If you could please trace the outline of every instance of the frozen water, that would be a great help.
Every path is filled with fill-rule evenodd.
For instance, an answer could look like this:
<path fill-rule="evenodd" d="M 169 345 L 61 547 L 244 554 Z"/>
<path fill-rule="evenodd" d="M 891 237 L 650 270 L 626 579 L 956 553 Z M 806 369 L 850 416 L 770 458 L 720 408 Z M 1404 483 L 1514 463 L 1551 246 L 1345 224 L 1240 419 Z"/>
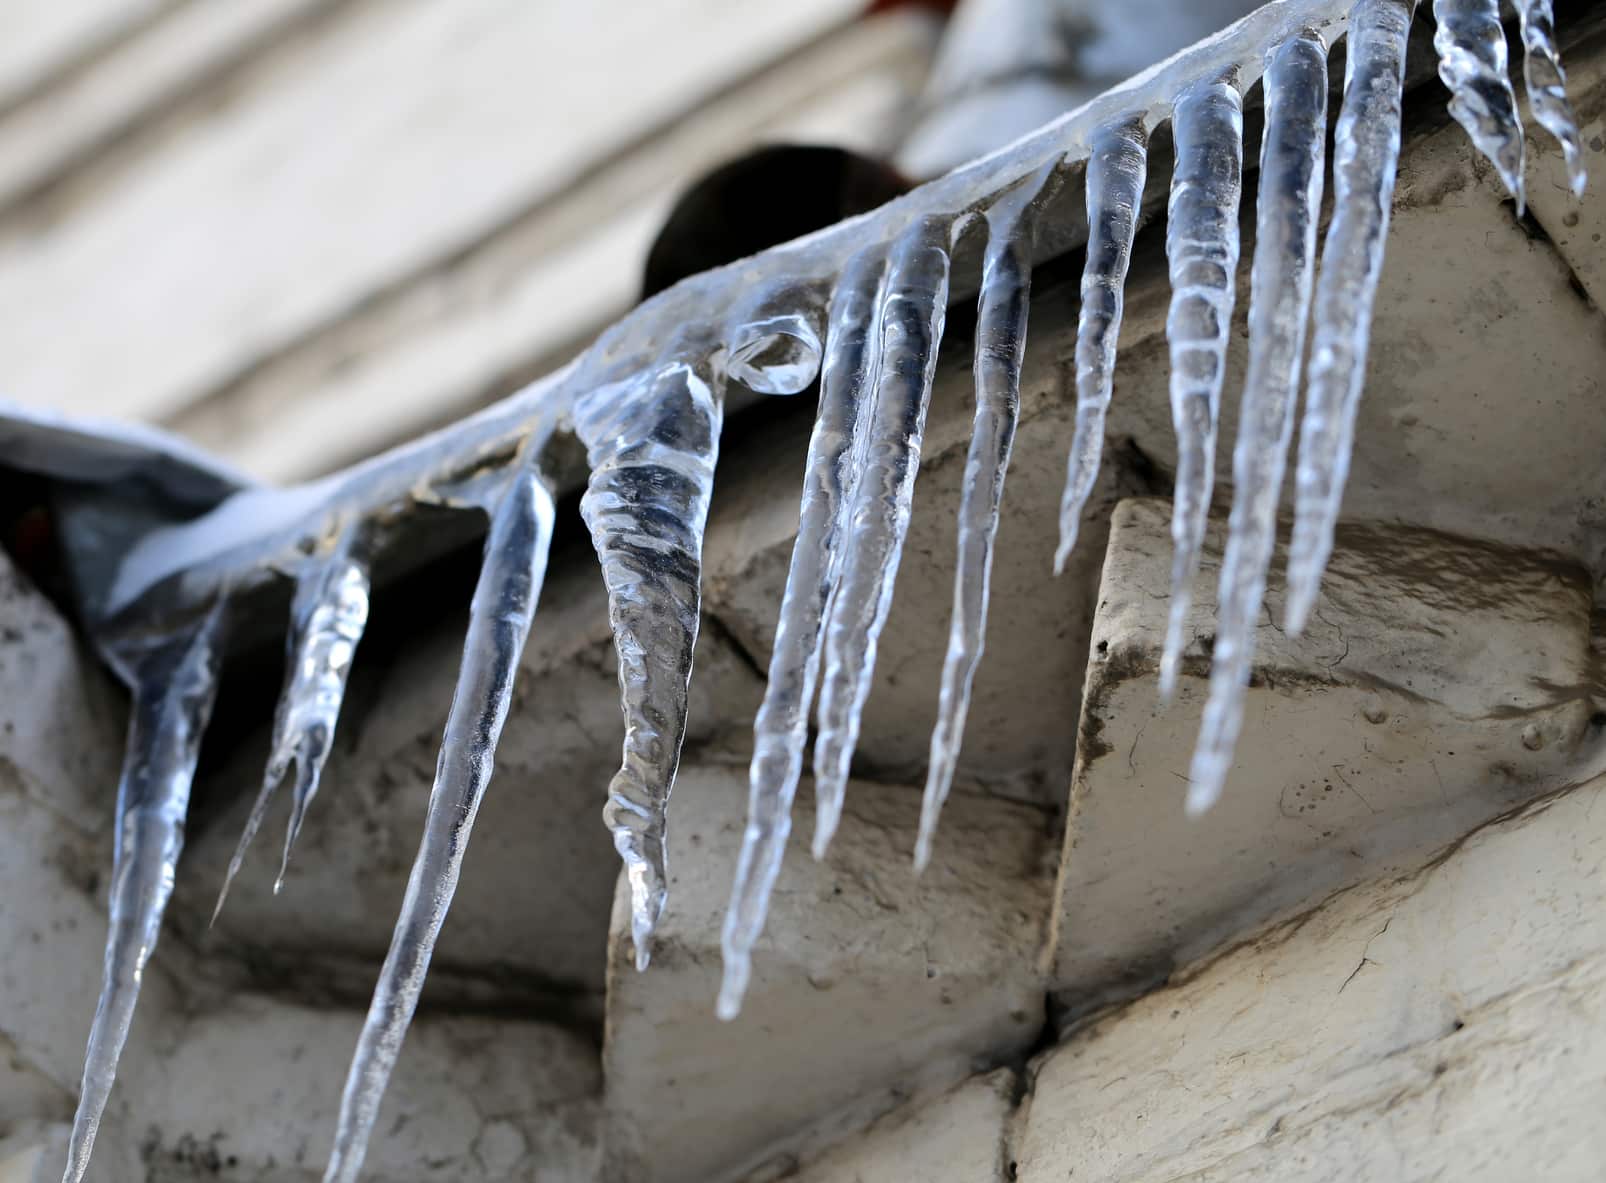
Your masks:
<path fill-rule="evenodd" d="M 295 770 L 292 805 L 275 890 L 280 890 L 292 850 L 330 752 L 351 665 L 368 618 L 370 581 L 366 562 L 353 553 L 350 536 L 343 536 L 332 555 L 310 564 L 297 583 L 287 644 L 286 679 L 275 717 L 268 764 L 262 786 L 230 863 L 214 911 L 214 922 L 248 848 L 260 826 L 276 788 L 294 764 Z"/>
<path fill-rule="evenodd" d="M 686 728 L 688 688 L 699 621 L 701 550 L 722 420 L 723 379 L 713 339 L 696 328 L 684 330 L 649 369 L 618 384 L 603 384 L 578 399 L 575 409 L 575 429 L 586 447 L 592 475 L 580 506 L 602 567 L 616 649 L 625 729 L 621 768 L 610 783 L 604 816 L 624 865 L 631 892 L 632 929 L 638 969 L 647 968 L 653 933 L 666 900 L 666 812 Z"/>
<path fill-rule="evenodd" d="M 137 635 L 104 645 L 107 655 L 134 692 L 127 749 L 119 786 L 103 985 L 90 1033 L 79 1101 L 71 1133 L 64 1183 L 82 1180 L 135 1011 L 143 972 L 157 942 L 163 913 L 172 892 L 199 749 L 215 696 L 223 628 L 222 604 L 215 604 L 197 618 L 166 635 Z"/>
<path fill-rule="evenodd" d="M 933 376 L 948 301 L 950 219 L 931 217 L 914 223 L 891 251 L 879 315 L 878 363 L 871 405 L 862 412 L 866 424 L 857 436 L 852 462 L 856 473 L 846 519 L 854 524 L 827 612 L 814 770 L 817 804 L 813 855 L 823 857 L 840 818 L 850 766 L 875 663 L 877 643 L 891 606 L 895 578 L 909 521 Z"/>
<path fill-rule="evenodd" d="M 1525 52 L 1524 66 L 1525 84 L 1531 111 L 1535 119 L 1555 137 L 1562 148 L 1573 194 L 1577 197 L 1583 196 L 1587 181 L 1577 120 L 1565 91 L 1565 76 L 1556 46 L 1552 0 L 1518 0 L 1517 6 Z"/>
<path fill-rule="evenodd" d="M 1226 351 L 1236 293 L 1243 144 L 1242 100 L 1232 78 L 1203 82 L 1187 89 L 1177 103 L 1172 122 L 1176 158 L 1168 208 L 1167 249 L 1172 297 L 1166 323 L 1171 365 L 1170 400 L 1178 453 L 1172 526 L 1174 552 L 1169 617 L 1160 670 L 1161 694 L 1168 699 L 1174 692 L 1188 611 L 1212 492 L 1220 395 L 1225 375 Z"/>
<path fill-rule="evenodd" d="M 544 579 L 553 522 L 552 495 L 534 469 L 522 467 L 511 477 L 493 514 L 480 576 L 473 598 L 460 671 L 440 751 L 423 834 L 390 945 L 355 1052 L 343 1094 L 325 1183 L 355 1183 L 383 1094 L 417 1004 L 437 938 L 453 897 L 476 815 L 493 770 L 495 751 L 509 707 L 516 673 Z"/>
<path fill-rule="evenodd" d="M 838 573 L 838 561 L 855 474 L 853 446 L 866 391 L 874 388 L 879 358 L 878 341 L 885 262 L 883 252 L 875 248 L 851 260 L 833 296 L 822 373 L 819 407 L 808 450 L 798 532 L 779 615 L 763 700 L 755 721 L 748 816 L 722 936 L 724 973 L 718 1007 L 721 1018 L 736 1016 L 750 975 L 751 952 L 764 923 L 769 898 L 791 829 L 791 809 L 801 772 L 808 720 L 819 671 L 822 622 Z"/>
<path fill-rule="evenodd" d="M 1476 146 L 1495 166 L 1522 213 L 1525 203 L 1524 180 L 1524 139 L 1517 115 L 1516 100 L 1508 75 L 1506 37 L 1499 18 L 1499 0 L 1434 0 L 1433 10 L 1437 25 L 1433 42 L 1440 58 L 1439 74 L 1451 92 L 1450 113 L 1466 129 Z"/>
<path fill-rule="evenodd" d="M 1402 0 L 1360 0 L 1350 29 L 1345 94 L 1335 136 L 1333 167 L 1334 210 L 1323 246 L 1321 272 L 1315 295 L 1313 335 L 1296 478 L 1296 519 L 1288 563 L 1286 620 L 1289 631 L 1301 632 L 1314 606 L 1320 579 L 1330 553 L 1353 442 L 1355 423 L 1363 387 L 1374 297 L 1382 269 L 1399 154 L 1403 78 L 1412 4 Z"/>
<path fill-rule="evenodd" d="M 1003 490 L 1019 413 L 1019 385 L 1025 347 L 1033 239 L 1042 204 L 1058 186 L 1063 170 L 1051 164 L 1004 196 L 984 213 L 987 241 L 983 263 L 974 354 L 976 405 L 959 513 L 953 609 L 914 860 L 917 872 L 928 865 L 940 812 L 949 794 L 964 730 L 973 680 L 983 652 L 995 537 L 999 523 Z"/>
<path fill-rule="evenodd" d="M 1063 175 L 1086 160 L 1088 243 L 1076 353 L 1077 412 L 1056 563 L 1067 558 L 1099 466 L 1132 242 L 1143 204 L 1148 132 L 1169 117 L 1176 147 L 1167 247 L 1174 293 L 1168 323 L 1178 455 L 1173 604 L 1161 680 L 1172 687 L 1207 504 L 1234 283 L 1242 160 L 1241 94 L 1264 74 L 1267 124 L 1262 150 L 1246 376 L 1210 691 L 1187 803 L 1196 812 L 1217 798 L 1231 761 L 1268 570 L 1311 296 L 1326 114 L 1326 47 L 1354 26 L 1334 160 L 1335 213 L 1323 251 L 1300 461 L 1289 611 L 1296 627 L 1313 604 L 1345 481 L 1398 151 L 1407 0 L 1278 0 L 1017 142 L 860 218 L 679 284 L 628 315 L 573 365 L 452 428 L 325 480 L 288 490 L 242 489 L 196 520 L 148 531 L 92 600 L 100 643 L 136 695 L 120 798 L 105 987 L 91 1037 L 67 1180 L 81 1177 L 174 874 L 195 757 L 215 686 L 225 604 L 290 571 L 298 574 L 287 679 L 264 788 L 240 846 L 243 852 L 279 779 L 297 769 L 286 857 L 318 781 L 367 609 L 369 563 L 436 545 L 409 506 L 495 507 L 467 642 L 417 861 L 346 1087 L 327 1180 L 354 1180 L 460 870 L 544 572 L 553 504 L 538 465 L 553 432 L 570 429 L 584 444 L 591 474 L 581 505 L 601 564 L 618 658 L 625 741 L 603 814 L 627 871 L 637 964 L 644 968 L 665 901 L 667 809 L 679 759 L 698 621 L 701 550 L 728 382 L 762 394 L 795 395 L 822 377 L 799 524 L 752 760 L 749 817 L 725 929 L 721 1016 L 736 1014 L 784 849 L 817 683 L 817 856 L 835 829 L 910 515 L 957 227 L 986 222 L 976 348 L 977 404 L 960 513 L 954 606 L 915 861 L 924 866 L 961 745 L 970 685 L 982 652 L 992 549 L 1015 422 L 1032 262 L 1073 245 L 1078 228 L 1051 196 Z M 1435 0 L 1441 68 L 1457 115 L 1521 201 L 1521 139 L 1495 0 Z M 109 457 L 186 504 L 208 505 L 239 483 L 152 437 L 97 436 L 73 425 L 15 416 L 16 465 L 79 480 Z M 1583 175 L 1545 0 L 1519 4 L 1534 117 L 1561 140 L 1576 191 Z"/>
<path fill-rule="evenodd" d="M 1098 473 L 1104 441 L 1104 422 L 1112 394 L 1115 361 L 1124 305 L 1124 287 L 1147 174 L 1147 132 L 1142 116 L 1133 114 L 1095 132 L 1086 171 L 1088 234 L 1075 353 L 1076 416 L 1059 521 L 1060 539 L 1054 562 L 1056 571 L 1062 571 L 1076 541 L 1082 512 Z"/>
<path fill-rule="evenodd" d="M 1316 35 L 1302 35 L 1274 50 L 1265 81 L 1266 121 L 1262 144 L 1249 319 L 1249 363 L 1240 409 L 1240 424 L 1233 465 L 1235 487 L 1218 596 L 1218 615 L 1208 698 L 1191 767 L 1186 808 L 1197 815 L 1218 799 L 1232 760 L 1275 534 L 1276 515 L 1292 425 L 1311 294 L 1317 218 L 1322 194 L 1327 90 L 1326 44 Z"/>

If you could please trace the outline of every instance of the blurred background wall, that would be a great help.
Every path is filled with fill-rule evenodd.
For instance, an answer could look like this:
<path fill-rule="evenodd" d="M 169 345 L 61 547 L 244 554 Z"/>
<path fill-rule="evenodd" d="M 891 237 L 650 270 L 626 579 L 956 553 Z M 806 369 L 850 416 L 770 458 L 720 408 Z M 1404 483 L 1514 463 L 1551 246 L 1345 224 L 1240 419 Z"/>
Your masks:
<path fill-rule="evenodd" d="M 474 410 L 565 362 L 638 298 L 645 252 L 678 194 L 713 167 L 763 142 L 826 143 L 893 160 L 911 178 L 931 176 L 1008 141 L 1255 6 L 1248 0 L 964 0 L 939 48 L 950 0 L 20 0 L 8 0 L 0 57 L 0 397 L 71 413 L 139 419 L 177 430 L 264 480 L 288 480 L 322 473 Z"/>

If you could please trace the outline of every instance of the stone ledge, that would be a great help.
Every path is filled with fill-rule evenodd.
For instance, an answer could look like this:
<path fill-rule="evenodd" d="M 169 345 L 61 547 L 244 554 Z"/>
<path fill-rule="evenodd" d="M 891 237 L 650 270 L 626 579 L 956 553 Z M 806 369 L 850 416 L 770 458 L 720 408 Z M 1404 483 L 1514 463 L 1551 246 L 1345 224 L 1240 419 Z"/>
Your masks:
<path fill-rule="evenodd" d="M 1038 957 L 1046 919 L 1048 828 L 1040 810 L 968 796 L 951 800 L 932 866 L 918 879 L 910 869 L 919 794 L 851 782 L 842 826 L 824 863 L 809 858 L 811 784 L 806 782 L 742 1016 L 726 1025 L 713 1016 L 720 971 L 720 931 L 745 818 L 746 778 L 738 772 L 695 767 L 683 771 L 670 826 L 670 901 L 650 970 L 640 975 L 633 968 L 625 887 L 622 880 L 611 933 L 606 1044 L 607 1179 L 634 1183 L 714 1183 L 815 1153 L 915 1094 L 927 1094 L 1022 1053 L 1042 1030 L 1044 997 Z"/>
<path fill-rule="evenodd" d="M 1354 887 L 1072 1035 L 1038 1064 L 1018 1150 L 1018 1183 L 1068 1183 L 1086 1178 L 1122 1183 L 1164 1178 L 1332 1183 L 1353 1179 L 1582 1182 L 1598 1179 L 1606 1142 L 1599 1116 L 1606 1094 L 1600 1067 L 1606 1051 L 1606 778 L 1498 818 L 1415 873 Z"/>
<path fill-rule="evenodd" d="M 1358 880 L 1417 865 L 1426 854 L 1525 800 L 1575 779 L 1604 754 L 1595 712 L 1589 580 L 1583 572 L 1541 552 L 1522 552 L 1401 527 L 1342 527 L 1311 627 L 1302 641 L 1281 632 L 1281 572 L 1274 572 L 1234 765 L 1222 802 L 1201 819 L 1189 819 L 1181 807 L 1204 698 L 1223 529 L 1212 523 L 1190 623 L 1192 634 L 1177 698 L 1168 710 L 1158 702 L 1157 668 L 1169 604 L 1169 504 L 1128 500 L 1116 509 L 1100 595 L 1056 912 L 1054 983 L 1073 1014 L 1151 985 L 1170 971 L 1286 912 Z"/>

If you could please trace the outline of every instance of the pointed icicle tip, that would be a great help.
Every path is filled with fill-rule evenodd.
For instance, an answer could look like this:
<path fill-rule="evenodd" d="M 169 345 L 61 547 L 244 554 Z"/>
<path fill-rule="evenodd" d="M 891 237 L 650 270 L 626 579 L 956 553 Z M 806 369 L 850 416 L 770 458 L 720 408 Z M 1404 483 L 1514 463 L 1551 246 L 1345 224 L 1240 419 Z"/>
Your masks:
<path fill-rule="evenodd" d="M 754 747 L 749 769 L 748 816 L 722 932 L 723 975 L 717 1013 L 727 1021 L 738 1014 L 751 971 L 751 952 L 762 930 L 791 829 L 791 816 L 808 737 L 808 713 L 817 689 L 826 609 L 840 574 L 839 562 L 858 468 L 851 460 L 867 429 L 869 416 L 861 413 L 880 361 L 879 337 L 886 250 L 878 243 L 850 259 L 832 295 L 822 364 L 819 405 L 807 455 L 798 529 L 778 618 L 763 699 L 754 722 Z"/>
<path fill-rule="evenodd" d="M 545 577 L 554 513 L 551 493 L 531 461 L 519 461 L 492 516 L 461 659 L 422 834 L 392 937 L 348 1072 L 324 1183 L 356 1183 L 386 1088 L 419 999 L 440 930 L 452 902 L 476 816 L 493 771 L 497 746 L 510 708 L 517 671 Z M 526 444 L 534 457 L 538 443 Z"/>
<path fill-rule="evenodd" d="M 938 716 L 932 734 L 914 861 L 916 875 L 929 866 L 935 833 L 953 782 L 970 703 L 974 676 L 984 651 L 996 533 L 999 526 L 1003 492 L 1019 416 L 1021 370 L 1024 357 L 1032 259 L 1038 210 L 1058 184 L 1061 172 L 1055 160 L 988 208 L 984 216 L 987 238 L 978 303 L 974 353 L 975 407 L 956 534 L 956 561 L 949 633 L 939 690 Z"/>
<path fill-rule="evenodd" d="M 224 624 L 224 606 L 221 601 L 176 633 L 154 641 L 144 636 L 106 646 L 106 652 L 134 693 L 126 750 L 119 786 L 102 987 L 89 1034 L 79 1098 L 69 1140 L 63 1183 L 80 1183 L 88 1169 L 93 1147 L 135 1013 L 144 971 L 155 949 L 184 841 L 184 827 L 199 749 L 216 693 Z"/>
<path fill-rule="evenodd" d="M 1171 527 L 1173 554 L 1167 624 L 1159 671 L 1159 698 L 1166 705 L 1174 698 L 1213 487 L 1220 401 L 1236 294 L 1236 277 L 1240 252 L 1239 213 L 1242 183 L 1243 129 L 1241 94 L 1228 80 L 1192 85 L 1175 103 L 1172 120 L 1176 159 L 1169 198 L 1166 245 L 1172 295 L 1166 325 L 1170 364 L 1169 395 L 1178 456 Z"/>
<path fill-rule="evenodd" d="M 619 769 L 610 782 L 603 817 L 623 862 L 631 891 L 638 960 L 664 907 L 667 890 L 667 814 L 687 725 L 689 681 L 700 620 L 701 552 L 718 451 L 725 384 L 722 343 L 707 325 L 685 324 L 649 367 L 595 387 L 575 400 L 574 427 L 585 448 L 591 473 L 580 507 L 601 566 L 617 660 L 624 733 Z"/>
<path fill-rule="evenodd" d="M 840 578 L 828 609 L 813 765 L 817 806 L 813 857 L 823 858 L 839 821 L 864 707 L 870 693 L 878 642 L 889 613 L 909 521 L 937 355 L 944 326 L 949 280 L 951 218 L 930 216 L 912 223 L 892 248 L 881 308 L 880 335 L 874 347 L 880 355 L 872 406 L 861 412 L 869 417 L 847 520 L 855 524 L 841 562 Z"/>
<path fill-rule="evenodd" d="M 1195 817 L 1214 804 L 1225 781 L 1242 724 L 1244 697 L 1250 678 L 1255 640 L 1276 533 L 1276 516 L 1291 435 L 1312 292 L 1317 223 L 1322 196 L 1328 83 L 1326 45 L 1309 33 L 1289 40 L 1272 53 L 1265 79 L 1266 121 L 1263 136 L 1249 315 L 1249 353 L 1233 459 L 1234 488 L 1227 540 L 1219 574 L 1217 624 L 1208 695 L 1190 771 L 1188 810 Z"/>
<path fill-rule="evenodd" d="M 1077 539 L 1080 519 L 1100 471 L 1106 416 L 1111 400 L 1118 342 L 1124 311 L 1124 288 L 1147 175 L 1147 130 L 1142 116 L 1131 115 L 1099 129 L 1093 135 L 1086 175 L 1088 236 L 1075 350 L 1075 421 L 1060 509 L 1060 542 L 1055 558 L 1055 574 L 1062 574 Z"/>
<path fill-rule="evenodd" d="M 1433 10 L 1437 25 L 1433 41 L 1440 58 L 1438 72 L 1451 94 L 1449 112 L 1465 128 L 1478 150 L 1493 164 L 1515 201 L 1519 218 L 1525 211 L 1524 163 L 1525 145 L 1514 92 L 1508 74 L 1507 40 L 1500 19 L 1499 0 L 1434 0 Z"/>
<path fill-rule="evenodd" d="M 1587 187 L 1587 176 L 1577 118 L 1566 94 L 1566 79 L 1556 44 L 1552 0 L 1518 0 L 1517 4 L 1525 52 L 1524 69 L 1525 85 L 1533 117 L 1557 140 L 1562 149 L 1573 198 L 1581 199 Z"/>

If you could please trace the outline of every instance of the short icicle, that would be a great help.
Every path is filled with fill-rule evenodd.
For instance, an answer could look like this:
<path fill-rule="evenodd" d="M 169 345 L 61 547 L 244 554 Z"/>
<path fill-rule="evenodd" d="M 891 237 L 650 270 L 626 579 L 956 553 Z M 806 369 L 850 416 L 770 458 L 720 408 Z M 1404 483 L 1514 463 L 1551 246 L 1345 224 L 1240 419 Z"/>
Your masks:
<path fill-rule="evenodd" d="M 625 732 L 620 770 L 611 781 L 603 816 L 624 864 L 631 891 L 632 929 L 637 967 L 644 971 L 650 958 L 652 936 L 666 901 L 666 813 L 685 733 L 692 658 L 699 625 L 701 551 L 716 462 L 724 391 L 718 342 L 700 328 L 687 327 L 648 372 L 594 388 L 578 400 L 574 417 L 592 472 L 580 507 L 602 567 L 618 663 Z"/>
<path fill-rule="evenodd" d="M 1287 580 L 1286 628 L 1296 634 L 1303 630 L 1312 611 L 1331 548 L 1348 469 L 1363 386 L 1375 295 L 1382 269 L 1401 142 L 1402 93 L 1407 41 L 1415 0 L 1359 0 L 1350 25 L 1345 93 L 1335 136 L 1333 170 L 1334 210 L 1324 243 L 1314 301 L 1312 337 L 1295 488 L 1296 519 L 1290 545 Z"/>
<path fill-rule="evenodd" d="M 1194 816 L 1206 811 L 1219 799 L 1240 729 L 1254 643 L 1276 531 L 1276 514 L 1292 429 L 1295 398 L 1310 306 L 1317 220 L 1322 194 L 1327 89 L 1326 46 L 1318 35 L 1308 32 L 1274 49 L 1264 81 L 1266 117 L 1261 159 L 1249 318 L 1249 362 L 1240 408 L 1239 432 L 1234 454 L 1234 495 L 1219 585 L 1217 626 L 1208 698 L 1190 772 L 1186 809 Z"/>
<path fill-rule="evenodd" d="M 1200 83 L 1186 90 L 1175 105 L 1172 121 L 1176 161 L 1168 207 L 1167 250 L 1172 294 L 1167 321 L 1170 362 L 1170 401 L 1178 455 L 1171 529 L 1174 546 L 1168 623 L 1160 669 L 1160 695 L 1168 701 L 1175 691 L 1184 636 L 1212 492 L 1221 390 L 1225 376 L 1226 352 L 1236 294 L 1236 274 L 1240 252 L 1239 209 L 1242 183 L 1243 131 L 1241 94 L 1230 78 Z"/>
<path fill-rule="evenodd" d="M 292 805 L 274 891 L 280 890 L 307 808 L 318 789 L 322 770 L 330 752 L 352 662 L 369 615 L 370 581 L 367 563 L 354 551 L 350 538 L 342 538 L 330 555 L 315 560 L 297 581 L 287 642 L 285 683 L 275 714 L 270 753 L 264 780 L 227 871 L 212 915 L 215 923 L 248 847 L 258 831 L 276 789 L 294 764 L 295 770 Z"/>
<path fill-rule="evenodd" d="M 436 941 L 453 897 L 475 817 L 493 769 L 496 748 L 509 709 L 517 669 L 544 578 L 553 523 L 553 498 L 531 461 L 525 461 L 507 483 L 493 513 L 478 583 L 474 594 L 458 679 L 443 739 L 422 836 L 388 952 L 351 1062 L 324 1183 L 355 1183 L 388 1081 L 418 1001 Z"/>
<path fill-rule="evenodd" d="M 1124 287 L 1147 174 L 1147 130 L 1141 117 L 1135 116 L 1095 132 L 1086 171 L 1088 235 L 1075 352 L 1076 413 L 1066 481 L 1060 508 L 1059 543 L 1054 562 L 1056 572 L 1062 572 L 1076 542 L 1083 508 L 1093 488 L 1100 466 L 1104 441 L 1104 424 L 1113 389 L 1113 377 L 1124 304 Z"/>
<path fill-rule="evenodd" d="M 1587 180 L 1577 119 L 1566 94 L 1566 80 L 1556 45 L 1552 0 L 1518 0 L 1517 6 L 1525 52 L 1524 75 L 1530 108 L 1535 119 L 1554 136 L 1563 150 L 1571 189 L 1575 197 L 1583 197 Z"/>
<path fill-rule="evenodd" d="M 983 265 L 974 352 L 976 405 L 958 518 L 956 570 L 951 621 L 914 859 L 917 872 L 928 866 L 940 814 L 950 791 L 964 730 L 974 676 L 983 652 L 995 541 L 1004 486 L 1019 414 L 1019 386 L 1025 346 L 1033 248 L 1038 214 L 1044 201 L 1057 189 L 1062 172 L 1057 163 L 1048 166 L 994 203 L 986 212 L 987 245 Z"/>
<path fill-rule="evenodd" d="M 823 858 L 840 819 L 850 767 L 873 674 L 877 644 L 892 604 L 894 584 L 908 527 L 936 359 L 944 324 L 948 289 L 950 218 L 929 215 L 915 222 L 892 248 L 876 349 L 880 357 L 865 435 L 855 463 L 859 472 L 846 518 L 854 527 L 829 609 L 813 765 L 817 805 L 813 854 Z"/>
<path fill-rule="evenodd" d="M 107 657 L 133 692 L 128 741 L 118 794 L 103 985 L 90 1032 L 79 1101 L 72 1128 L 63 1183 L 79 1183 L 85 1173 L 137 1003 L 144 970 L 157 943 L 162 917 L 172 892 L 199 749 L 216 693 L 224 610 L 221 601 L 187 627 L 156 639 L 142 637 L 106 645 Z"/>
<path fill-rule="evenodd" d="M 723 975 L 717 1013 L 727 1021 L 738 1014 L 750 975 L 752 950 L 763 927 L 769 899 L 791 830 L 791 809 L 801 774 L 808 719 L 818 677 L 822 621 L 838 572 L 837 562 L 855 475 L 852 452 L 866 390 L 872 388 L 879 352 L 869 346 L 878 336 L 880 286 L 885 270 L 885 252 L 877 246 L 857 255 L 844 271 L 831 303 L 818 413 L 808 449 L 798 531 L 780 611 L 763 700 L 755 721 L 748 818 L 722 935 Z"/>
<path fill-rule="evenodd" d="M 1433 43 L 1439 55 L 1439 75 L 1451 92 L 1450 113 L 1468 132 L 1478 150 L 1492 162 L 1516 201 L 1519 216 L 1525 208 L 1524 171 L 1524 139 L 1517 112 L 1516 99 L 1509 77 L 1506 37 L 1500 21 L 1499 0 L 1434 0 L 1433 11 L 1437 24 Z"/>

